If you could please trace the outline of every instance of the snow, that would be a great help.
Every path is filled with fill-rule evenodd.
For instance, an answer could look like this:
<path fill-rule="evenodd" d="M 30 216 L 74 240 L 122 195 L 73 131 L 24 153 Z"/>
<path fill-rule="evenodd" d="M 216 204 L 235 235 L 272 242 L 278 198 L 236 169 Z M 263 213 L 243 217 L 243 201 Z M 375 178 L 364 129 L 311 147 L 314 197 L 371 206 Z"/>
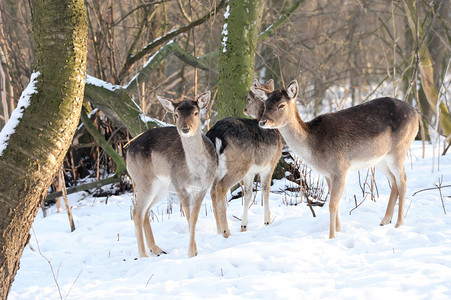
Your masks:
<path fill-rule="evenodd" d="M 230 15 L 230 9 L 229 5 L 227 5 L 226 10 L 224 14 L 224 21 L 222 33 L 222 39 L 221 43 L 222 47 L 222 52 L 225 53 L 227 52 L 226 46 L 228 38 L 228 28 L 227 30 L 228 25 L 227 21 Z"/>
<path fill-rule="evenodd" d="M 351 172 L 341 203 L 342 230 L 335 239 L 328 239 L 329 223 L 328 207 L 314 207 L 317 217 L 313 218 L 309 208 L 303 203 L 296 206 L 285 206 L 286 200 L 299 201 L 299 196 L 278 193 L 279 189 L 294 184 L 283 180 L 276 181 L 271 188 L 270 203 L 272 225 L 263 226 L 263 208 L 260 203 L 260 192 L 256 195 L 257 202 L 249 210 L 248 232 L 240 232 L 240 221 L 233 216 L 242 216 L 241 199 L 230 201 L 227 212 L 231 236 L 227 239 L 217 234 L 210 197 L 206 197 L 197 223 L 196 238 L 199 256 L 187 259 L 189 234 L 185 218 L 181 215 L 176 197 L 171 197 L 154 206 L 152 227 L 157 244 L 169 254 L 137 260 L 137 247 L 131 215 L 132 194 L 99 198 L 78 194 L 69 196 L 77 229 L 71 233 L 66 213 L 56 213 L 54 207 L 46 219 L 40 211 L 34 222 L 29 244 L 25 249 L 8 299 L 60 299 L 50 266 L 38 251 L 38 243 L 43 256 L 50 260 L 63 299 L 153 299 L 160 296 L 166 299 L 337 299 L 451 299 L 451 216 L 444 213 L 439 190 L 428 190 L 412 195 L 421 189 L 430 188 L 442 178 L 444 186 L 451 183 L 451 154 L 440 157 L 440 170 L 431 171 L 433 146 L 427 145 L 425 159 L 421 158 L 421 142 L 414 142 L 405 164 L 407 176 L 406 224 L 396 229 L 393 224 L 381 227 L 379 223 L 384 214 L 390 192 L 387 181 L 381 174 L 376 172 L 376 179 L 379 195 L 375 202 L 368 197 L 355 211 L 354 194 L 358 202 L 363 201 L 357 172 Z M 446 211 L 451 211 L 451 188 L 441 190 Z M 360 173 L 364 179 L 365 170 Z"/>
<path fill-rule="evenodd" d="M 104 88 L 110 91 L 115 91 L 115 90 L 124 88 L 123 86 L 119 85 L 115 85 L 111 83 L 107 82 L 87 74 L 86 79 L 86 84 L 90 84 L 95 86 Z"/>
<path fill-rule="evenodd" d="M 174 43 L 173 39 L 172 41 L 171 39 L 168 43 L 163 46 L 150 57 L 149 58 L 144 65 L 142 69 L 143 70 L 149 65 L 160 52 L 162 48 Z M 124 86 L 121 88 L 127 89 L 130 85 L 131 84 L 135 82 L 135 81 L 141 73 L 142 71 L 134 75 L 134 77 Z M 158 39 L 152 42 L 153 43 L 160 39 L 159 37 Z"/>
<path fill-rule="evenodd" d="M 22 118 L 23 112 L 30 104 L 30 99 L 32 95 L 36 93 L 36 89 L 35 85 L 37 81 L 37 77 L 41 74 L 37 71 L 32 73 L 30 77 L 30 82 L 22 93 L 17 105 L 16 109 L 12 113 L 11 117 L 2 129 L 0 133 L 0 157 L 7 146 L 10 136 L 14 133 L 17 126 Z"/>
<path fill-rule="evenodd" d="M 175 125 L 170 124 L 154 118 L 152 118 L 142 113 L 139 115 L 142 121 L 143 122 L 145 123 L 152 122 L 156 124 L 160 127 L 164 127 L 173 126 Z"/>
<path fill-rule="evenodd" d="M 227 20 L 229 18 L 230 14 L 230 7 L 231 6 L 227 5 L 226 10 L 224 14 L 224 19 Z"/>

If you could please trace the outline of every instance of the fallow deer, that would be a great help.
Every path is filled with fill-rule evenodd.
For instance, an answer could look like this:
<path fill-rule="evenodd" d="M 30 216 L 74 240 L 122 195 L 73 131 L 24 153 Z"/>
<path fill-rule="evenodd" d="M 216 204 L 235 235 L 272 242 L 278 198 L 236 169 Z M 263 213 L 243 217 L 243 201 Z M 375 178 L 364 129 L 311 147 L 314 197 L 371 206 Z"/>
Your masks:
<path fill-rule="evenodd" d="M 252 194 L 255 175 L 259 173 L 262 187 L 264 210 L 264 225 L 270 225 L 269 196 L 272 174 L 281 154 L 282 143 L 280 135 L 277 130 L 263 129 L 257 124 L 263 112 L 264 106 L 262 101 L 256 99 L 253 93 L 249 92 L 247 96 L 247 102 L 244 113 L 256 119 L 232 118 L 226 118 L 217 122 L 206 134 L 215 145 L 219 160 L 218 173 L 211 190 L 211 195 L 217 226 L 218 233 L 222 233 L 227 238 L 230 234 L 227 221 L 225 204 L 227 191 L 234 185 L 242 180 L 244 184 L 244 208 L 241 223 L 241 231 L 246 231 L 248 223 L 248 209 Z M 261 86 L 256 78 L 252 85 L 263 89 L 268 93 L 274 90 L 274 85 L 272 79 Z"/>
<path fill-rule="evenodd" d="M 339 214 L 339 202 L 343 192 L 348 171 L 374 166 L 388 177 L 391 185 L 391 191 L 385 215 L 381 222 L 381 226 L 390 223 L 394 212 L 394 207 L 399 195 L 398 217 L 396 227 L 403 225 L 403 212 L 406 195 L 406 178 L 404 163 L 408 150 L 417 133 L 419 125 L 419 116 L 413 107 L 407 103 L 396 99 L 388 98 L 380 98 L 346 109 L 337 112 L 321 115 L 308 122 L 303 122 L 299 114 L 296 103 L 299 88 L 297 81 L 292 81 L 286 89 L 274 91 L 268 97 L 265 92 L 257 88 L 251 89 L 261 99 L 265 99 L 265 110 L 259 124 L 264 128 L 277 128 L 289 147 L 307 164 L 325 177 L 329 187 L 330 195 L 330 238 L 334 238 L 336 231 L 341 231 L 341 226 Z"/>
<path fill-rule="evenodd" d="M 147 245 L 155 256 L 165 252 L 155 244 L 149 218 L 149 209 L 157 202 L 168 195 L 168 191 L 170 184 L 174 187 L 188 222 L 190 237 L 188 253 L 189 258 L 198 254 L 195 239 L 195 228 L 202 202 L 216 175 L 217 163 L 217 157 L 214 146 L 208 138 L 201 134 L 200 111 L 206 107 L 210 99 L 210 92 L 205 92 L 194 101 L 185 100 L 176 104 L 170 100 L 159 97 L 157 98 L 167 111 L 173 113 L 176 119 L 176 126 L 149 129 L 135 139 L 129 144 L 127 152 L 127 169 L 135 184 L 136 192 L 136 201 L 133 211 L 133 216 L 138 247 L 139 257 L 148 257 L 144 243 L 143 228 L 146 237 Z"/>

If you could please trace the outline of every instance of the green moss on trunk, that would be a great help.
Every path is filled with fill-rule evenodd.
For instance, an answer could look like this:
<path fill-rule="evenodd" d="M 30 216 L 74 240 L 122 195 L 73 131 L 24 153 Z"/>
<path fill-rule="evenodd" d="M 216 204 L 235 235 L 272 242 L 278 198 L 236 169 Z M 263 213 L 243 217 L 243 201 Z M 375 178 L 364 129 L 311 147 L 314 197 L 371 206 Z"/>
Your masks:
<path fill-rule="evenodd" d="M 255 52 L 262 15 L 263 1 L 255 0 L 238 0 L 234 1 L 230 1 L 227 10 L 228 18 L 225 18 L 222 37 L 222 48 L 220 53 L 219 70 L 219 86 L 217 106 L 219 119 L 229 116 L 243 116 L 243 111 L 245 104 L 245 97 L 252 83 L 255 59 Z"/>
<path fill-rule="evenodd" d="M 37 92 L 31 97 L 30 106 L 24 110 L 22 119 L 9 139 L 7 147 L 0 158 L 0 299 L 5 299 L 18 268 L 20 257 L 28 239 L 29 231 L 37 211 L 58 168 L 61 164 L 69 146 L 78 123 L 83 99 L 84 82 L 86 74 L 87 36 L 87 23 L 84 0 L 35 0 L 31 2 L 35 50 L 35 70 L 40 72 L 36 85 Z"/>

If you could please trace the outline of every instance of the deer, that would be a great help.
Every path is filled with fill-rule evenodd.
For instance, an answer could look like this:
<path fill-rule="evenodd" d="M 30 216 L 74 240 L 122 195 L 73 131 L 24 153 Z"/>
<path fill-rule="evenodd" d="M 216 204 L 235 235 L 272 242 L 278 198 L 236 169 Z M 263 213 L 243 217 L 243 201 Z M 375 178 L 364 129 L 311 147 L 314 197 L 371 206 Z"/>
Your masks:
<path fill-rule="evenodd" d="M 217 163 L 217 156 L 213 143 L 201 133 L 201 122 L 200 117 L 202 109 L 206 108 L 210 100 L 210 91 L 200 94 L 194 101 L 186 100 L 177 103 L 162 97 L 156 97 L 166 110 L 174 115 L 176 122 L 176 126 L 164 127 L 149 129 L 131 141 L 127 150 L 127 169 L 135 185 L 136 197 L 136 202 L 133 209 L 133 216 L 135 233 L 137 240 L 139 257 L 148 257 L 144 241 L 144 234 L 149 249 L 154 255 L 167 254 L 155 242 L 149 219 L 149 210 L 153 205 L 167 196 L 171 185 L 175 189 L 188 223 L 190 236 L 189 240 L 188 257 L 192 257 L 198 255 L 195 239 L 195 229 L 201 205 L 206 194 L 210 188 L 216 175 Z"/>
<path fill-rule="evenodd" d="M 282 141 L 279 132 L 273 129 L 264 129 L 258 126 L 258 122 L 263 112 L 264 104 L 255 97 L 254 93 L 249 92 L 247 96 L 247 104 L 243 111 L 247 115 L 255 119 L 237 118 L 225 118 L 217 122 L 206 134 L 215 146 L 218 156 L 219 163 L 217 176 L 214 181 L 211 190 L 211 196 L 218 233 L 227 238 L 230 234 L 227 221 L 226 208 L 225 204 L 227 191 L 238 182 L 243 181 L 244 191 L 244 207 L 241 222 L 241 232 L 247 231 L 248 221 L 248 210 L 253 191 L 254 177 L 259 173 L 262 188 L 264 211 L 264 225 L 271 224 L 269 205 L 269 197 L 272 174 L 281 155 Z M 274 83 L 271 79 L 265 84 L 260 84 L 258 80 L 254 79 L 253 86 L 263 89 L 268 93 L 274 90 Z"/>
<path fill-rule="evenodd" d="M 419 116 L 415 109 L 409 104 L 400 100 L 387 97 L 374 99 L 352 107 L 335 112 L 320 115 L 308 122 L 303 122 L 299 114 L 296 102 L 299 90 L 298 83 L 295 79 L 284 89 L 274 91 L 268 95 L 262 90 L 255 86 L 251 89 L 264 103 L 264 112 L 259 123 L 262 128 L 273 129 L 277 128 L 291 150 L 295 153 L 309 166 L 324 176 L 328 185 L 330 194 L 329 210 L 330 218 L 329 238 L 335 238 L 337 231 L 341 231 L 341 225 L 339 213 L 339 202 L 344 190 L 348 171 L 374 166 L 388 178 L 391 186 L 391 191 L 385 214 L 380 224 L 382 226 L 391 223 L 396 202 L 399 196 L 398 216 L 395 228 L 404 224 L 403 212 L 406 195 L 406 175 L 404 167 L 404 162 L 410 146 L 417 134 L 419 126 Z"/>

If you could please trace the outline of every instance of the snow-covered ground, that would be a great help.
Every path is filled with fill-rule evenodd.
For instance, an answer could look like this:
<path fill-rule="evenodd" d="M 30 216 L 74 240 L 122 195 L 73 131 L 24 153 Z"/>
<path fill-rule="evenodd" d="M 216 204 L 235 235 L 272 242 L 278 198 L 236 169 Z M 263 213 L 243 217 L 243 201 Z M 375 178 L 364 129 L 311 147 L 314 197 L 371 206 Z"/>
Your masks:
<path fill-rule="evenodd" d="M 144 259 L 137 259 L 137 248 L 131 216 L 132 195 L 113 196 L 108 198 L 83 198 L 82 194 L 71 195 L 70 199 L 77 229 L 71 233 L 66 213 L 53 212 L 45 219 L 40 211 L 34 223 L 29 245 L 24 251 L 20 266 L 8 299 L 60 299 L 57 283 L 63 299 L 156 299 L 159 295 L 165 299 L 373 299 L 451 299 L 451 188 L 442 188 L 443 201 L 448 214 L 444 214 L 439 190 L 429 190 L 412 195 L 421 189 L 434 187 L 434 183 L 451 184 L 451 152 L 440 158 L 440 170 L 437 172 L 437 155 L 435 155 L 435 171 L 432 173 L 432 146 L 427 146 L 425 159 L 421 158 L 421 142 L 415 142 L 406 161 L 407 181 L 407 213 L 404 226 L 397 229 L 392 225 L 380 227 L 379 223 L 384 214 L 389 194 L 388 182 L 381 174 L 375 173 L 379 196 L 374 203 L 368 198 L 350 214 L 355 205 L 354 194 L 358 202 L 362 201 L 362 193 L 358 183 L 358 173 L 351 173 L 341 203 L 342 230 L 333 241 L 328 239 L 329 223 L 328 207 L 313 207 L 318 217 L 314 218 L 306 205 L 286 206 L 287 196 L 275 192 L 288 183 L 283 180 L 275 183 L 270 201 L 272 225 L 263 226 L 263 209 L 259 201 L 250 208 L 248 231 L 241 234 L 239 221 L 234 216 L 240 217 L 242 210 L 241 199 L 233 200 L 228 207 L 228 220 L 232 234 L 227 240 L 216 233 L 210 198 L 206 198 L 197 224 L 196 239 L 199 256 L 187 259 L 188 231 L 186 220 L 179 211 L 178 203 L 174 202 L 171 214 L 167 214 L 167 202 L 161 203 L 154 210 L 155 214 L 152 226 L 157 243 L 168 254 Z"/>

